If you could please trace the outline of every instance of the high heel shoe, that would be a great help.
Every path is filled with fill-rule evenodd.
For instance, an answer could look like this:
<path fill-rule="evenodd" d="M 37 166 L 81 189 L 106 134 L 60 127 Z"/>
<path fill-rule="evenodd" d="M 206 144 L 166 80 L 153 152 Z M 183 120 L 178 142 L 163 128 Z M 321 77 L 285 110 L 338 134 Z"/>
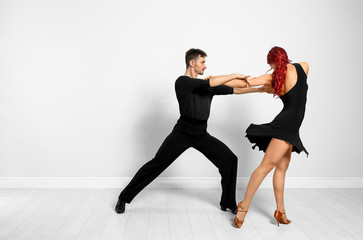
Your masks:
<path fill-rule="evenodd" d="M 241 228 L 242 225 L 244 221 L 244 220 L 245 219 L 241 220 L 236 216 L 234 219 L 234 227 L 239 228 Z M 240 212 L 244 212 L 246 215 L 248 211 L 245 211 L 242 206 L 242 201 L 238 203 L 237 209 L 237 213 Z"/>
<path fill-rule="evenodd" d="M 285 212 L 283 212 L 283 213 L 277 210 L 275 210 L 274 215 L 275 220 L 276 218 L 277 224 L 279 227 L 279 223 L 284 224 L 288 224 L 292 221 L 290 220 L 288 220 Z"/>

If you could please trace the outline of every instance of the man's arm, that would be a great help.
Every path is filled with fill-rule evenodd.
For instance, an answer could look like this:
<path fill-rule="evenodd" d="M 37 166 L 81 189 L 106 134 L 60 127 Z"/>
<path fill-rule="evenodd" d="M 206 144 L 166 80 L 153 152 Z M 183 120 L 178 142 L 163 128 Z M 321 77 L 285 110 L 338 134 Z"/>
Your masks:
<path fill-rule="evenodd" d="M 223 85 L 233 80 L 242 80 L 247 78 L 249 76 L 246 76 L 242 74 L 235 73 L 235 74 L 224 75 L 218 76 L 212 76 L 209 80 L 210 87 L 217 87 L 215 86 Z"/>
<path fill-rule="evenodd" d="M 234 79 L 224 84 L 226 86 L 234 88 L 242 88 L 247 87 L 247 81 L 243 79 Z"/>

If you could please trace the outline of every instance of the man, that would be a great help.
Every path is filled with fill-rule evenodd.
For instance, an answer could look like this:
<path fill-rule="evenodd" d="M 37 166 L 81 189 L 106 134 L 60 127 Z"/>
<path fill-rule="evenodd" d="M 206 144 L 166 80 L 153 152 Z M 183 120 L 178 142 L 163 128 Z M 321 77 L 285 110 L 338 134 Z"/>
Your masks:
<path fill-rule="evenodd" d="M 207 131 L 207 122 L 210 112 L 211 102 L 214 95 L 240 94 L 252 92 L 261 92 L 266 91 L 265 87 L 257 88 L 251 88 L 247 87 L 246 80 L 247 76 L 240 74 L 234 74 L 211 77 L 204 79 L 197 79 L 197 75 L 203 75 L 206 68 L 205 59 L 207 55 L 205 52 L 199 49 L 191 49 L 186 52 L 185 60 L 187 68 L 184 75 L 179 77 L 175 83 L 175 88 L 181 116 L 174 127 L 172 131 L 164 141 L 153 159 L 141 167 L 131 181 L 121 193 L 115 208 L 116 213 L 123 213 L 125 210 L 125 203 L 130 203 L 136 195 L 159 175 L 178 157 L 188 148 L 192 147 L 204 154 L 218 169 L 222 177 L 221 183 L 222 187 L 222 194 L 220 202 L 221 210 L 225 211 L 229 209 L 235 214 L 236 208 L 235 194 L 237 171 L 237 157 L 224 143 L 212 136 Z"/>

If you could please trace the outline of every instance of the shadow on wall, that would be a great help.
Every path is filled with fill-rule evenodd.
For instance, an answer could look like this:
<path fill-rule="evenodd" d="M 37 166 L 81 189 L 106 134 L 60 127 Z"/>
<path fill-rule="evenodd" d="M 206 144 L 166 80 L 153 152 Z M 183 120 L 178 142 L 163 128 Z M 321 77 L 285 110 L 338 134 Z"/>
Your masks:
<path fill-rule="evenodd" d="M 163 97 L 156 95 L 148 96 L 143 109 L 143 112 L 139 114 L 139 118 L 135 125 L 134 137 L 137 141 L 135 144 L 140 152 L 136 155 L 141 157 L 141 159 L 135 159 L 138 163 L 143 164 L 152 159 L 155 155 L 157 151 L 165 139 L 171 132 L 177 120 L 177 115 L 171 114 L 170 112 L 171 106 L 170 102 L 171 102 L 170 96 Z M 177 113 L 177 109 L 173 112 Z"/>

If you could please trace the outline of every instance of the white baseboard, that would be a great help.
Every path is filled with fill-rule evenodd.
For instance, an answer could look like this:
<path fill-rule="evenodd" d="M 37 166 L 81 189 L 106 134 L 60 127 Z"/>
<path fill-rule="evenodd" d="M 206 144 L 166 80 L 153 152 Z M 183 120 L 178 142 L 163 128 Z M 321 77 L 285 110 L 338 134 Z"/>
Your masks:
<path fill-rule="evenodd" d="M 115 188 L 122 189 L 128 184 L 131 178 L 0 178 L 0 189 L 19 188 Z M 288 188 L 363 188 L 363 178 L 359 177 L 355 178 L 351 178 L 286 178 L 285 187 Z M 173 189 L 178 188 L 196 188 L 201 189 L 216 188 L 220 188 L 220 178 L 157 178 L 147 187 L 156 189 L 157 188 Z M 249 178 L 238 178 L 237 183 L 237 188 L 246 188 Z M 261 188 L 272 188 L 272 178 L 267 178 L 261 183 Z"/>

